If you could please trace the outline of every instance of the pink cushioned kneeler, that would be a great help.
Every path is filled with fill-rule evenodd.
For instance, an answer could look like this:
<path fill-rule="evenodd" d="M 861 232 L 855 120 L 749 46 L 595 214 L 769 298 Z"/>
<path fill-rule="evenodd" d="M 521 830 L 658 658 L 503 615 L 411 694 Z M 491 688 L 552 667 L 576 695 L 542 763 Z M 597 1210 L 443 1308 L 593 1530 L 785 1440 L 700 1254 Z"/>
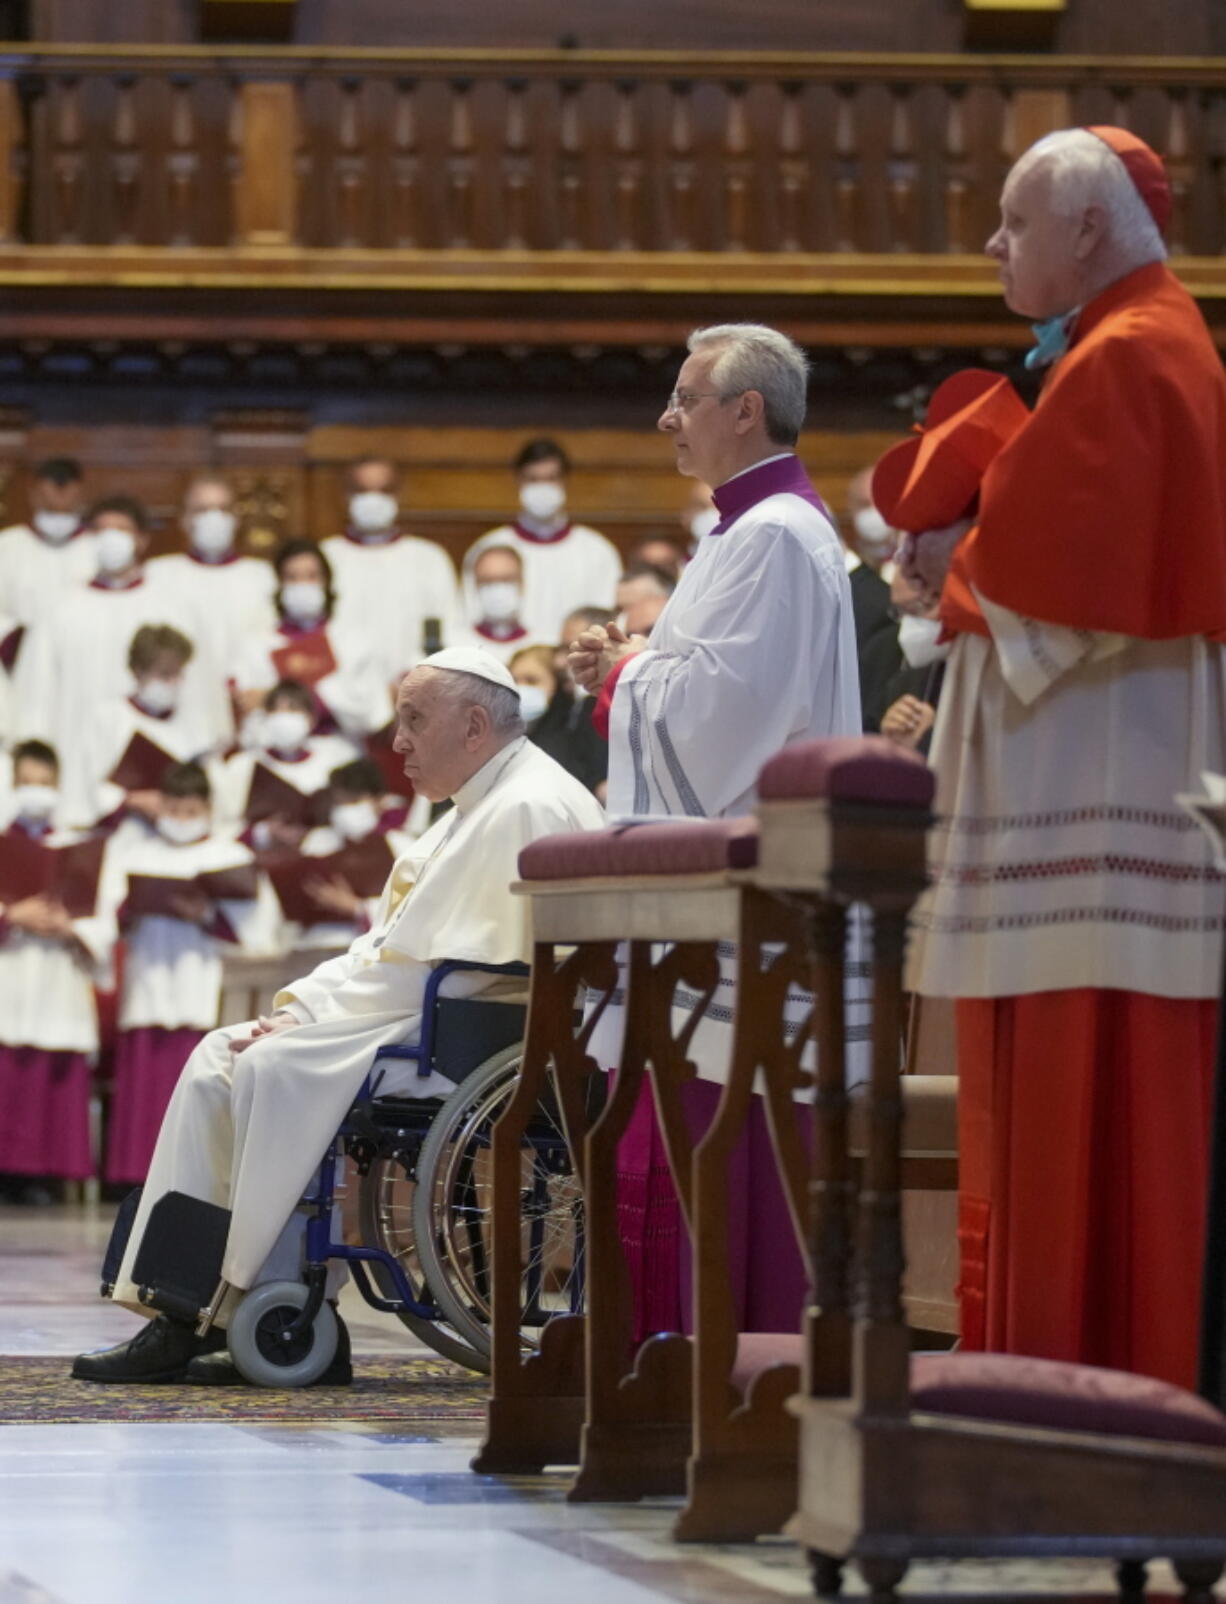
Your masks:
<path fill-rule="evenodd" d="M 603 877 L 696 874 L 754 867 L 757 860 L 757 828 L 755 820 L 744 818 L 732 820 L 692 820 L 624 826 L 602 831 L 565 833 L 543 838 L 527 846 L 519 856 L 519 873 L 524 880 L 578 879 Z"/>
<path fill-rule="evenodd" d="M 775 755 L 764 766 L 759 777 L 759 793 L 762 801 L 806 799 L 876 803 L 919 808 L 931 805 L 935 784 L 934 775 L 920 756 L 900 748 L 883 736 L 841 737 L 794 743 Z"/>

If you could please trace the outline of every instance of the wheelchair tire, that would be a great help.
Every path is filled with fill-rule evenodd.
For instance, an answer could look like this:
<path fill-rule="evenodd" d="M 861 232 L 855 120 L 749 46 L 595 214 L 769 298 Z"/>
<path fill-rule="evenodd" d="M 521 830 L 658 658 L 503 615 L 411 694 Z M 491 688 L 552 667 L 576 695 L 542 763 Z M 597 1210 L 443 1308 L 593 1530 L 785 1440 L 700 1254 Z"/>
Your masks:
<path fill-rule="evenodd" d="M 412 1197 L 416 1184 L 414 1175 L 390 1155 L 376 1157 L 360 1183 L 358 1198 L 361 1241 L 395 1255 L 420 1302 L 433 1297 L 423 1272 L 412 1228 Z M 422 1318 L 405 1309 L 398 1309 L 395 1316 L 418 1340 L 449 1360 L 480 1373 L 488 1373 L 490 1365 L 488 1354 L 478 1352 L 447 1325 Z M 375 1259 L 365 1266 L 379 1292 L 388 1300 L 397 1300 L 398 1291 L 386 1267 Z M 408 1188 L 408 1198 L 402 1200 L 399 1193 Z"/>
<path fill-rule="evenodd" d="M 482 1160 L 488 1161 L 489 1133 L 514 1089 L 522 1057 L 522 1045 L 502 1050 L 472 1073 L 443 1104 L 422 1145 L 413 1208 L 416 1249 L 432 1294 L 450 1325 L 484 1357 L 487 1368 L 491 1349 L 488 1276 L 488 1171 L 482 1176 Z M 542 1106 L 535 1133 L 526 1148 L 525 1220 L 538 1222 L 540 1239 L 528 1275 L 538 1289 L 536 1318 L 526 1316 L 521 1338 L 526 1351 L 537 1347 L 536 1330 L 551 1313 L 569 1312 L 567 1308 L 543 1309 L 540 1291 L 553 1268 L 549 1255 L 564 1263 L 582 1226 L 581 1194 L 570 1167 L 557 1114 Z M 571 1276 L 583 1255 L 574 1250 Z M 529 1225 L 530 1237 L 538 1227 Z"/>
<path fill-rule="evenodd" d="M 278 1340 L 278 1333 L 296 1317 L 307 1301 L 308 1291 L 303 1282 L 269 1282 L 248 1292 L 238 1306 L 227 1330 L 228 1349 L 238 1370 L 251 1384 L 286 1389 L 304 1387 L 321 1378 L 337 1352 L 339 1336 L 335 1313 L 329 1303 L 323 1302 L 310 1329 L 287 1348 Z"/>

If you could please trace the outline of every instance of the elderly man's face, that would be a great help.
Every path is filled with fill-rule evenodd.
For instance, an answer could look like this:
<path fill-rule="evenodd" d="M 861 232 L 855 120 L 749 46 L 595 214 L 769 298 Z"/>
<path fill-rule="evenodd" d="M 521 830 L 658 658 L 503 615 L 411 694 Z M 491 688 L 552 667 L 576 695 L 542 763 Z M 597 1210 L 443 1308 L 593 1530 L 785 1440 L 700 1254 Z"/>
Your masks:
<path fill-rule="evenodd" d="M 724 465 L 737 443 L 737 410 L 732 398 L 721 401 L 710 373 L 720 353 L 699 351 L 689 355 L 680 370 L 675 387 L 675 404 L 664 411 L 658 421 L 658 428 L 671 437 L 676 454 L 676 465 L 680 473 L 713 484 L 720 484 L 724 477 Z"/>
<path fill-rule="evenodd" d="M 446 681 L 453 677 L 436 669 L 420 666 L 405 677 L 400 686 L 397 703 L 397 731 L 392 746 L 403 757 L 403 770 L 417 792 L 431 801 L 441 801 L 453 795 L 480 766 L 478 758 L 489 737 L 489 720 L 485 710 L 452 695 Z"/>
<path fill-rule="evenodd" d="M 1071 217 L 1058 215 L 1050 206 L 1050 174 L 1045 164 L 1023 160 L 1008 175 L 1001 198 L 1001 225 L 986 244 L 986 252 L 999 263 L 1004 299 L 1011 310 L 1032 319 L 1041 320 L 1066 314 L 1076 306 L 1081 292 L 1083 259 L 1097 231 L 1085 214 Z"/>

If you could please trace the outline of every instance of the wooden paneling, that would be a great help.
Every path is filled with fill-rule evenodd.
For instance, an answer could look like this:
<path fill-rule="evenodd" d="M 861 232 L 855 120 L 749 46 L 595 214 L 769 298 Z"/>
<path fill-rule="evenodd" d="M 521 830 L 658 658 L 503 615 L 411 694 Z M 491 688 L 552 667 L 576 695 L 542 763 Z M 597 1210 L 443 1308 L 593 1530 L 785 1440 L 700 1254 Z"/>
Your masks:
<path fill-rule="evenodd" d="M 297 212 L 295 178 L 296 114 L 294 90 L 288 83 L 249 82 L 241 85 L 238 108 L 238 140 L 239 160 L 235 198 L 236 239 L 244 246 L 282 247 L 297 239 Z"/>

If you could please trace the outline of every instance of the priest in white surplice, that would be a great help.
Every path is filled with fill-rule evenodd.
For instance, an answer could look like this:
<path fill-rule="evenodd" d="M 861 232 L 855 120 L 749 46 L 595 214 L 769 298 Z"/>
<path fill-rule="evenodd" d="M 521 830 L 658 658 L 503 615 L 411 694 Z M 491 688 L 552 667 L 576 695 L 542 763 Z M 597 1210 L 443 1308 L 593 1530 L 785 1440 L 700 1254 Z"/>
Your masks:
<path fill-rule="evenodd" d="M 753 809 L 757 773 L 771 755 L 797 739 L 859 734 L 861 726 L 856 644 L 850 591 L 839 535 L 794 452 L 806 409 L 807 361 L 799 348 L 779 332 L 757 325 L 727 325 L 696 331 L 659 427 L 674 443 L 679 471 L 713 486 L 719 521 L 703 539 L 649 637 L 628 639 L 615 625 L 591 628 L 577 639 L 570 660 L 575 679 L 598 694 L 597 724 L 606 717 L 610 746 L 608 805 L 611 815 L 737 816 Z M 623 1235 L 636 1288 L 639 1330 L 676 1329 L 678 1274 L 668 1243 L 677 1241 L 676 1215 L 670 1225 L 656 1206 L 668 1189 L 663 1149 L 648 1102 L 642 1102 L 622 1148 L 619 1180 Z M 757 1294 L 742 1301 L 743 1329 L 794 1330 L 803 1286 L 799 1257 L 784 1267 L 791 1234 L 781 1205 L 768 1223 L 779 1231 L 778 1276 L 758 1276 Z M 702 1079 L 694 1089 L 705 1122 L 726 1069 L 730 1032 L 707 1017 L 692 1042 Z M 724 958 L 724 979 L 731 984 L 734 966 Z M 769 1190 L 774 1176 L 754 1179 Z M 859 1032 L 849 1018 L 849 1040 Z"/>
<path fill-rule="evenodd" d="M 154 1202 L 173 1190 L 229 1209 L 231 1218 L 222 1274 L 229 1287 L 242 1289 L 297 1273 L 304 1220 L 292 1212 L 381 1046 L 417 1040 L 424 987 L 432 969 L 448 958 L 493 965 L 528 961 L 531 950 L 529 903 L 510 894 L 521 847 L 551 833 L 600 827 L 603 811 L 584 787 L 525 739 L 515 684 L 502 664 L 477 649 L 453 649 L 436 654 L 412 672 L 400 687 L 395 745 L 419 794 L 456 804 L 395 863 L 372 931 L 276 996 L 272 1018 L 212 1031 L 191 1056 L 170 1104 L 114 1291 L 115 1300 L 140 1310 L 131 1269 Z M 76 1360 L 74 1376 L 102 1382 L 178 1380 L 207 1350 L 192 1328 L 159 1316 L 126 1345 Z M 442 1076 L 419 1079 L 413 1062 L 404 1060 L 401 1078 L 389 1073 L 380 1089 L 428 1097 L 452 1090 Z M 489 994 L 500 982 L 490 974 L 457 974 L 446 983 L 447 995 Z"/>

